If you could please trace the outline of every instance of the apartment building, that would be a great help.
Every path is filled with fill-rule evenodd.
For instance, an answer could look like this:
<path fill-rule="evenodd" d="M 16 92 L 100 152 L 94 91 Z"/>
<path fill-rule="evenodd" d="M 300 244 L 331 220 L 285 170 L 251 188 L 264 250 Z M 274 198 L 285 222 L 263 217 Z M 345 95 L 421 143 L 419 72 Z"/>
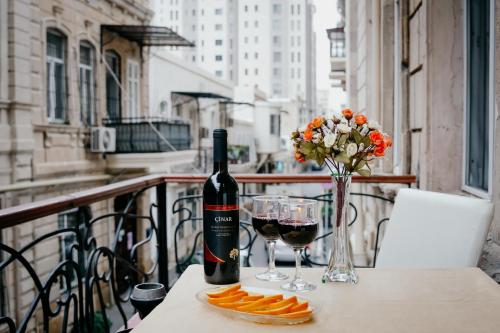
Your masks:
<path fill-rule="evenodd" d="M 316 107 L 315 43 L 316 39 L 312 26 L 314 6 L 311 0 L 227 0 L 203 1 L 153 0 L 153 7 L 156 11 L 152 22 L 169 26 L 196 44 L 196 48 L 189 50 L 169 50 L 220 77 L 250 91 L 257 89 L 264 92 L 268 98 L 289 99 L 298 105 L 301 123 L 307 122 L 314 114 Z"/>
<path fill-rule="evenodd" d="M 412 0 L 398 1 L 388 0 L 368 1 L 354 0 L 344 2 L 345 22 L 347 70 L 346 85 L 349 104 L 355 109 L 381 121 L 384 127 L 394 138 L 393 152 L 380 167 L 382 171 L 400 174 L 417 174 L 419 188 L 432 191 L 453 193 L 492 200 L 498 206 L 500 197 L 499 164 L 500 153 L 498 141 L 500 137 L 496 106 L 500 97 L 500 87 L 498 83 L 500 52 L 500 8 L 497 2 L 490 0 Z M 500 272 L 500 213 L 496 211 L 481 265 L 491 276 Z"/>

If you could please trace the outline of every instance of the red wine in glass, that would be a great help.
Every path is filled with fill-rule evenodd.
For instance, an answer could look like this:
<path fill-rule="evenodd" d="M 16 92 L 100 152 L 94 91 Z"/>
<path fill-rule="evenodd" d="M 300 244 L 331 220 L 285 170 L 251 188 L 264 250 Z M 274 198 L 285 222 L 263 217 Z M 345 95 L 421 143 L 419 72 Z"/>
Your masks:
<path fill-rule="evenodd" d="M 279 233 L 278 228 L 279 223 L 277 218 L 269 218 L 266 216 L 253 216 L 252 219 L 252 224 L 255 231 L 266 240 L 276 240 L 280 237 Z"/>
<path fill-rule="evenodd" d="M 278 227 L 279 233 L 283 241 L 291 247 L 299 249 L 303 248 L 313 242 L 317 235 L 318 231 L 318 224 L 313 221 L 308 221 L 306 220 L 300 221 L 289 219 L 285 219 L 280 222 Z"/>

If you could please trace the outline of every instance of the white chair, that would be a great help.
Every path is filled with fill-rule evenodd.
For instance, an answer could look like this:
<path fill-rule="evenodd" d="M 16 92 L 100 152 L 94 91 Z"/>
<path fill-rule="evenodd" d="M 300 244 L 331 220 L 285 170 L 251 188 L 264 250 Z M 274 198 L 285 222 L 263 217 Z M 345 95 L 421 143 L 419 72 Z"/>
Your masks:
<path fill-rule="evenodd" d="M 414 189 L 401 189 L 397 196 L 390 220 L 387 224 L 379 253 L 376 262 L 376 268 L 389 267 L 443 268 L 460 267 L 472 267 L 477 265 L 489 227 L 493 217 L 494 205 L 489 201 L 448 194 L 431 192 Z"/>

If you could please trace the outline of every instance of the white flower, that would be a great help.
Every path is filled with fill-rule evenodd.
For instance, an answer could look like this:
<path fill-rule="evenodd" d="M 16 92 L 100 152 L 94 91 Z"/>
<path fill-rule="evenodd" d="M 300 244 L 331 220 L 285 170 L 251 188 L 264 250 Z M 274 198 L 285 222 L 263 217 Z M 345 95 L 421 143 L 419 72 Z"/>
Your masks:
<path fill-rule="evenodd" d="M 319 133 L 315 133 L 313 136 L 312 142 L 316 144 L 317 144 L 321 141 L 322 137 L 323 136 Z"/>
<path fill-rule="evenodd" d="M 350 143 L 347 145 L 346 152 L 348 157 L 352 157 L 353 156 L 357 153 L 358 149 L 356 144 L 354 143 Z"/>
<path fill-rule="evenodd" d="M 368 126 L 366 125 L 368 124 L 363 124 L 362 128 L 360 132 L 361 135 L 364 136 L 367 134 L 368 134 L 369 130 Z"/>
<path fill-rule="evenodd" d="M 332 119 L 328 119 L 326 123 L 326 126 L 331 130 L 333 129 L 334 125 L 334 123 Z"/>
<path fill-rule="evenodd" d="M 336 140 L 336 134 L 331 133 L 327 133 L 329 134 L 325 135 L 324 139 L 323 139 L 325 146 L 326 147 L 328 148 L 333 146 Z"/>
<path fill-rule="evenodd" d="M 379 130 L 381 129 L 381 125 L 376 121 L 369 121 L 368 123 L 368 127 L 371 129 Z"/>
<path fill-rule="evenodd" d="M 337 125 L 337 129 L 338 129 L 340 133 L 350 133 L 352 129 L 351 127 L 346 124 L 342 123 Z"/>

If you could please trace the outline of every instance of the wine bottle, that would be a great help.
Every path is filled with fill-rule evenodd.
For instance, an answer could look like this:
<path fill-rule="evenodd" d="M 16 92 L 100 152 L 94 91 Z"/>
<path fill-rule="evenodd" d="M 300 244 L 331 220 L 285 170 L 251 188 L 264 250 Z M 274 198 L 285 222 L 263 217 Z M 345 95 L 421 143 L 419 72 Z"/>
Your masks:
<path fill-rule="evenodd" d="M 236 180 L 228 173 L 227 152 L 227 132 L 223 129 L 216 129 L 213 133 L 213 156 L 214 166 L 212 175 L 205 181 L 203 192 L 203 225 L 204 247 L 204 270 L 206 282 L 213 284 L 229 284 L 239 281 L 239 207 L 238 186 Z"/>

